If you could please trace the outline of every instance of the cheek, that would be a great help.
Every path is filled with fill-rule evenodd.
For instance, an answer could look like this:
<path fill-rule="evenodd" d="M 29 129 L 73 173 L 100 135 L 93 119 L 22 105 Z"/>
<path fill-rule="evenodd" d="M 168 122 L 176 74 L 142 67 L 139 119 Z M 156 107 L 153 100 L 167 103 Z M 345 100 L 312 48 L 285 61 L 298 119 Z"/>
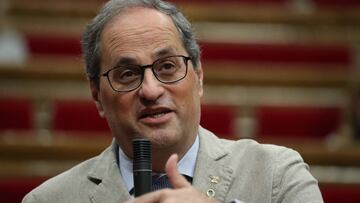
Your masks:
<path fill-rule="evenodd" d="M 200 106 L 200 100 L 201 96 L 199 86 L 196 79 L 194 75 L 188 75 L 192 77 L 194 77 L 185 84 L 181 86 L 181 94 L 177 95 L 178 99 L 178 101 L 182 101 L 180 105 L 182 110 L 185 114 L 185 116 L 190 118 L 193 120 L 199 112 Z"/>
<path fill-rule="evenodd" d="M 111 87 L 105 86 L 108 84 L 104 84 L 104 85 L 100 92 L 101 92 L 100 97 L 105 116 L 109 122 L 116 122 L 116 120 L 120 119 L 123 117 L 128 117 L 129 112 L 132 108 L 130 107 L 133 102 L 131 102 L 131 97 L 128 95 L 123 95 L 120 93 L 116 92 L 111 89 Z"/>
<path fill-rule="evenodd" d="M 122 96 L 117 96 L 115 95 L 108 99 L 108 106 L 111 107 L 106 110 L 108 110 L 107 112 L 108 114 L 112 114 L 119 118 L 124 117 L 129 117 L 129 115 L 132 109 L 133 109 L 132 106 L 134 102 L 133 101 L 130 97 Z"/>

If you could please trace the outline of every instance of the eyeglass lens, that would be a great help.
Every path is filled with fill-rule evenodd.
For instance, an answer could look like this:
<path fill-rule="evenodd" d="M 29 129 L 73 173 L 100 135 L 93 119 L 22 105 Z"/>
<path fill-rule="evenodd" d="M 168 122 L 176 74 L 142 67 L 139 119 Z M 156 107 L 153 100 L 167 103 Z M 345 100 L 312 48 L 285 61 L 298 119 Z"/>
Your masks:
<path fill-rule="evenodd" d="M 187 58 L 183 56 L 172 56 L 161 59 L 157 60 L 151 65 L 153 73 L 157 79 L 161 82 L 166 83 L 170 83 L 175 82 L 182 79 L 186 76 L 187 68 Z M 130 91 L 137 88 L 142 83 L 144 71 L 145 68 L 151 66 L 127 65 L 128 66 L 123 66 L 112 69 L 108 74 L 108 78 L 110 83 L 114 90 L 119 91 Z"/>

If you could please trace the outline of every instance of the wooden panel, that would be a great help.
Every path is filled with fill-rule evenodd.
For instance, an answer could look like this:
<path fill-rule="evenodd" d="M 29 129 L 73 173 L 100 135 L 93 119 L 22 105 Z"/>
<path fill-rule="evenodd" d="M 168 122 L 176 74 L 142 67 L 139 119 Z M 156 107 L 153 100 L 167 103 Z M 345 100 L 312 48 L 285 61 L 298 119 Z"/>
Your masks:
<path fill-rule="evenodd" d="M 80 133 L 53 133 L 45 134 L 30 132 L 19 132 L 15 133 L 7 133 L 6 135 L 0 136 L 0 160 L 51 160 L 55 159 L 59 161 L 66 160 L 70 160 L 75 161 L 87 159 L 98 154 L 110 144 L 112 138 L 110 134 L 106 134 L 104 135 L 100 133 L 96 136 L 86 136 Z"/>
<path fill-rule="evenodd" d="M 0 160 L 11 160 L 26 161 L 37 160 L 50 161 L 55 159 L 59 161 L 77 161 L 89 158 L 98 154 L 106 147 L 110 144 L 111 136 L 95 136 L 87 137 L 76 135 L 70 133 L 64 134 L 53 133 L 46 137 L 32 133 L 26 135 L 16 134 L 0 137 Z M 302 155 L 306 162 L 312 165 L 323 165 L 354 166 L 360 166 L 360 148 L 358 143 L 353 143 L 349 145 L 340 146 L 334 149 L 325 142 L 308 138 L 294 139 L 288 138 L 260 138 L 258 142 L 276 144 L 289 147 L 298 151 Z"/>

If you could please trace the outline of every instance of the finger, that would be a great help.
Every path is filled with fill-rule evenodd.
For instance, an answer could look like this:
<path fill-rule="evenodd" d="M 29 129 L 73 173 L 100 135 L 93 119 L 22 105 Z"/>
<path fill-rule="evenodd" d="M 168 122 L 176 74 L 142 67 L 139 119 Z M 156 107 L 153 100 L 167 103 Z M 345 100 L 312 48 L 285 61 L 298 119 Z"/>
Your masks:
<path fill-rule="evenodd" d="M 170 182 L 174 189 L 175 189 L 192 186 L 191 185 L 188 181 L 187 181 L 185 177 L 182 176 L 179 172 L 177 168 L 177 164 L 178 158 L 177 154 L 172 154 L 169 158 L 165 166 L 165 170 Z"/>

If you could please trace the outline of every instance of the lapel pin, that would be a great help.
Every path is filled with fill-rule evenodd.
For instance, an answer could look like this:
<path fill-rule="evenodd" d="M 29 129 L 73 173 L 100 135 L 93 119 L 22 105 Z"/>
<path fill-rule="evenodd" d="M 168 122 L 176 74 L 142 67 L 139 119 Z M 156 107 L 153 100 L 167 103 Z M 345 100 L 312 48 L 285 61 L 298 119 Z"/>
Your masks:
<path fill-rule="evenodd" d="M 220 180 L 221 179 L 217 176 L 215 176 L 211 175 L 210 178 L 210 182 L 214 184 L 218 184 Z"/>

